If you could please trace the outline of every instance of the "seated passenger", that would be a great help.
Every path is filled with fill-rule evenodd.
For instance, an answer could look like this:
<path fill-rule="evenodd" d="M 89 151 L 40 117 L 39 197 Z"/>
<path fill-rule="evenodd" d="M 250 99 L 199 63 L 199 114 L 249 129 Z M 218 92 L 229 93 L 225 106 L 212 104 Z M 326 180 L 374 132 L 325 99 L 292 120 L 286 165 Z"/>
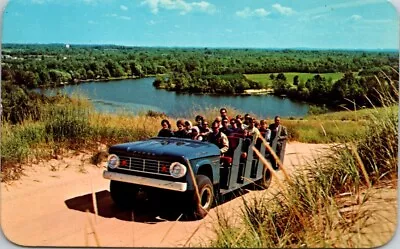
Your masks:
<path fill-rule="evenodd" d="M 251 120 L 250 114 L 246 113 L 244 116 L 244 118 L 243 122 L 244 128 L 247 128 Z"/>
<path fill-rule="evenodd" d="M 176 125 L 178 129 L 178 130 L 174 132 L 174 136 L 180 138 L 186 138 L 186 131 L 184 127 L 184 120 L 178 120 L 176 124 Z"/>
<path fill-rule="evenodd" d="M 228 119 L 229 121 L 229 117 L 227 115 L 227 109 L 225 108 L 221 108 L 220 111 L 221 119 Z"/>
<path fill-rule="evenodd" d="M 200 135 L 204 137 L 204 138 L 208 137 L 208 135 L 211 131 L 208 125 L 208 122 L 205 120 L 203 120 L 202 125 L 199 129 L 200 133 Z"/>
<path fill-rule="evenodd" d="M 220 128 L 220 131 L 224 133 L 225 135 L 230 136 L 230 135 L 232 132 L 231 128 L 229 128 L 229 120 L 227 119 L 222 119 L 222 128 Z"/>
<path fill-rule="evenodd" d="M 171 126 L 168 120 L 165 119 L 161 121 L 162 130 L 161 128 L 160 132 L 159 130 L 158 137 L 170 137 L 174 136 L 173 132 L 171 130 Z"/>
<path fill-rule="evenodd" d="M 238 118 L 234 121 L 236 121 L 237 131 L 235 132 L 239 133 L 243 133 L 244 129 L 244 126 L 241 119 L 239 118 Z"/>
<path fill-rule="evenodd" d="M 237 127 L 242 130 L 243 130 L 247 127 L 244 123 L 243 125 L 243 119 L 242 115 L 238 114 L 236 117 L 236 119 Z"/>
<path fill-rule="evenodd" d="M 252 117 L 248 118 L 248 127 L 244 130 L 246 130 L 248 134 L 247 136 L 251 137 L 253 141 L 257 139 L 257 138 L 261 136 L 260 132 L 255 126 L 255 122 L 256 122 L 255 118 L 250 118 Z"/>
<path fill-rule="evenodd" d="M 229 150 L 229 141 L 226 135 L 220 131 L 220 129 L 218 123 L 214 121 L 212 124 L 212 132 L 209 133 L 207 141 L 212 143 L 216 145 L 220 148 L 220 151 L 221 155 Z"/>
<path fill-rule="evenodd" d="M 240 133 L 240 129 L 237 126 L 236 120 L 235 118 L 231 118 L 230 121 L 229 129 L 231 130 L 231 133 Z"/>
<path fill-rule="evenodd" d="M 193 126 L 192 125 L 191 121 L 186 120 L 184 124 L 185 126 L 186 136 L 187 138 L 191 138 L 191 134 L 190 134 L 192 131 Z"/>
<path fill-rule="evenodd" d="M 216 117 L 214 121 L 218 123 L 220 128 L 222 128 L 222 118 L 218 116 L 219 117 Z"/>
<path fill-rule="evenodd" d="M 196 126 L 199 127 L 200 131 L 203 124 L 204 118 L 204 117 L 200 115 L 197 115 L 195 118 Z"/>
<path fill-rule="evenodd" d="M 263 134 L 267 141 L 271 140 L 270 139 L 271 131 L 268 127 L 268 125 L 267 120 L 261 120 L 260 122 L 260 126 L 259 131 Z"/>
<path fill-rule="evenodd" d="M 203 137 L 199 134 L 199 128 L 196 126 L 194 126 L 191 130 L 190 136 L 191 134 L 191 139 L 194 140 L 203 141 Z"/>

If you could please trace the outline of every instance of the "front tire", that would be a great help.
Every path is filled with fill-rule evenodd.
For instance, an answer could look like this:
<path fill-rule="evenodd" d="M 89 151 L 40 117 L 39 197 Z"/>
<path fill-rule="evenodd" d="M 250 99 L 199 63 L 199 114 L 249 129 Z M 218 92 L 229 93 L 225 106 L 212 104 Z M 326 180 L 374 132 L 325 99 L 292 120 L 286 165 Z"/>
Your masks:
<path fill-rule="evenodd" d="M 208 213 L 214 203 L 214 191 L 212 183 L 209 177 L 208 177 L 204 175 L 197 175 L 196 177 L 197 187 L 198 185 L 199 196 L 200 200 L 198 202 L 196 195 L 196 193 L 193 193 L 193 195 L 194 215 L 195 219 L 201 219 L 205 217 Z"/>
<path fill-rule="evenodd" d="M 136 185 L 123 182 L 122 182 L 111 180 L 110 185 L 110 194 L 112 199 L 117 206 L 121 208 L 133 208 L 135 203 L 138 191 L 138 187 Z"/>

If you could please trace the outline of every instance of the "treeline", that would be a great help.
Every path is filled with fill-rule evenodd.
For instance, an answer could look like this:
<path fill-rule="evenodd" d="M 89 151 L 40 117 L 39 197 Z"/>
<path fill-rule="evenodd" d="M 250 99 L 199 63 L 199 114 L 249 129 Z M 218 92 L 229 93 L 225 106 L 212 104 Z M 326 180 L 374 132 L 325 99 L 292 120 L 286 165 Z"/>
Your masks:
<path fill-rule="evenodd" d="M 398 84 L 397 73 L 394 68 L 385 67 L 381 68 L 375 68 L 375 70 L 364 70 L 357 74 L 350 72 L 345 73 L 343 77 L 337 81 L 333 81 L 318 74 L 304 82 L 298 80 L 298 77 L 294 77 L 293 82 L 289 82 L 282 72 L 273 78 L 274 95 L 285 95 L 293 99 L 324 105 L 333 108 L 344 106 L 354 108 L 354 105 L 368 107 L 377 106 L 381 106 L 384 102 L 381 97 L 383 92 L 387 96 L 397 99 L 397 87 L 392 84 L 393 82 Z"/>
<path fill-rule="evenodd" d="M 263 84 L 249 80 L 242 74 L 213 75 L 196 75 L 188 73 L 184 74 L 172 73 L 167 76 L 159 75 L 155 80 L 152 85 L 159 89 L 165 89 L 171 91 L 181 92 L 200 93 L 227 94 L 243 93 L 247 89 L 259 89 L 264 87 Z"/>
<path fill-rule="evenodd" d="M 64 44 L 37 45 L 4 44 L 2 54 L 2 81 L 9 81 L 17 85 L 23 85 L 29 88 L 44 87 L 52 87 L 67 83 L 77 83 L 81 81 L 133 77 L 170 73 L 175 73 L 179 77 L 201 79 L 215 75 L 294 72 L 318 73 L 357 71 L 370 68 L 386 66 L 398 67 L 398 52 L 331 51 L 247 49 L 219 49 L 197 48 L 153 48 L 139 47 L 71 45 L 68 49 Z"/>
<path fill-rule="evenodd" d="M 65 84 L 75 84 L 83 81 L 119 79 L 157 75 L 154 86 L 180 92 L 229 94 L 240 93 L 249 88 L 265 88 L 263 84 L 247 80 L 242 74 L 293 72 L 301 72 L 318 74 L 329 72 L 358 72 L 358 77 L 347 76 L 337 82 L 316 77 L 304 83 L 294 84 L 278 77 L 274 82 L 275 93 L 279 95 L 284 94 L 292 98 L 317 103 L 336 104 L 346 102 L 344 98 L 360 101 L 364 104 L 369 104 L 361 100 L 365 94 L 374 100 L 374 90 L 378 85 L 374 75 L 382 70 L 390 74 L 390 69 L 398 67 L 398 53 L 393 51 L 370 52 L 360 51 L 332 51 L 247 49 L 172 48 L 158 48 L 91 45 L 76 45 L 66 46 L 62 44 L 38 45 L 3 44 L 2 53 L 2 83 L 3 119 L 19 122 L 19 109 L 25 107 L 35 113 L 34 101 L 38 98 L 27 90 L 42 87 L 55 87 Z M 43 97 L 41 101 L 46 101 Z"/>

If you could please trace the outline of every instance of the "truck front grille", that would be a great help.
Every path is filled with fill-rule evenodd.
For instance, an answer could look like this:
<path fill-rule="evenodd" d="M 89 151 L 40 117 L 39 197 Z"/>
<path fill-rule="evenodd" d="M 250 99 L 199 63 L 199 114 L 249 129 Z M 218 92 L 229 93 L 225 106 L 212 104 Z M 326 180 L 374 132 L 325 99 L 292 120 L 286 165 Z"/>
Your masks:
<path fill-rule="evenodd" d="M 120 160 L 120 165 L 118 168 L 126 170 L 134 171 L 139 172 L 143 172 L 162 175 L 170 175 L 169 171 L 169 167 L 171 163 L 171 162 L 155 160 L 151 159 L 147 159 L 131 157 L 119 156 Z M 127 163 L 123 163 L 124 160 Z"/>

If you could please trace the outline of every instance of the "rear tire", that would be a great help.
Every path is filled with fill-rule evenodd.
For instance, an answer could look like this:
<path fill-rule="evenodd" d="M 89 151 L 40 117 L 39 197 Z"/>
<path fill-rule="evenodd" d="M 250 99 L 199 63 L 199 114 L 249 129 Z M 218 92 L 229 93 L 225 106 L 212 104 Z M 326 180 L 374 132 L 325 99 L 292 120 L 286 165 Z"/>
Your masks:
<path fill-rule="evenodd" d="M 198 202 L 195 191 L 193 194 L 194 217 L 196 219 L 201 219 L 205 217 L 208 213 L 214 203 L 214 189 L 211 181 L 210 178 L 204 175 L 196 175 L 196 180 L 198 188 L 200 201 Z"/>
<path fill-rule="evenodd" d="M 122 182 L 111 180 L 110 185 L 110 191 L 111 197 L 114 202 L 118 207 L 123 208 L 133 208 L 135 203 L 138 191 L 138 187 L 136 185 L 123 182 Z"/>
<path fill-rule="evenodd" d="M 263 170 L 262 178 L 258 180 L 254 183 L 255 188 L 259 190 L 261 190 L 268 189 L 270 185 L 272 180 L 271 173 L 267 167 L 264 167 Z"/>

